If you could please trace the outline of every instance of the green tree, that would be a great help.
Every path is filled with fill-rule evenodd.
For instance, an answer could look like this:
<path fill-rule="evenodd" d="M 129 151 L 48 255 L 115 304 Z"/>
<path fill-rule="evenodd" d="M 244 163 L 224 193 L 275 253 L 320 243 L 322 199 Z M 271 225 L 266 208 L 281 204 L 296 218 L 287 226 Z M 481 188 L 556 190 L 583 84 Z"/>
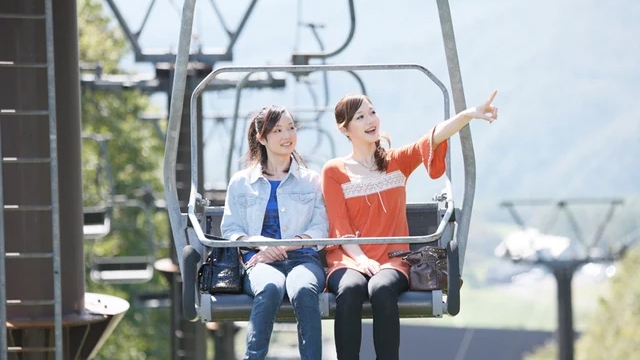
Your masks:
<path fill-rule="evenodd" d="M 153 125 L 139 120 L 136 116 L 149 106 L 147 97 L 135 91 L 108 92 L 97 89 L 82 88 L 82 123 L 83 133 L 96 134 L 109 138 L 108 145 L 109 164 L 112 170 L 115 194 L 130 199 L 139 199 L 141 189 L 146 189 L 155 194 L 163 194 L 160 165 L 162 164 L 163 142 L 154 131 Z M 87 291 L 118 296 L 130 301 L 131 307 L 98 354 L 98 359 L 165 359 L 170 352 L 171 326 L 169 309 L 148 309 L 136 307 L 134 300 L 137 294 L 153 291 L 166 291 L 168 287 L 166 280 L 157 271 L 152 280 L 144 284 L 126 285 L 109 285 L 92 283 L 87 272 Z M 98 240 L 88 240 L 85 246 L 85 260 L 88 266 L 97 256 L 151 255 L 159 258 L 168 256 L 167 241 L 160 243 L 157 238 L 168 239 L 168 222 L 163 212 L 153 212 L 154 245 L 160 250 L 154 250 L 144 239 L 148 236 L 145 225 L 146 218 L 144 212 L 130 208 L 117 209 L 113 211 L 112 225 L 114 229 L 108 236 Z M 84 68 L 99 64 L 104 75 L 118 73 L 118 63 L 127 50 L 127 44 L 121 31 L 105 13 L 101 0 L 78 0 L 78 18 L 80 61 Z M 83 145 L 83 170 L 85 206 L 97 205 L 108 200 L 109 187 L 105 176 L 104 163 L 97 141 L 84 140 Z"/>

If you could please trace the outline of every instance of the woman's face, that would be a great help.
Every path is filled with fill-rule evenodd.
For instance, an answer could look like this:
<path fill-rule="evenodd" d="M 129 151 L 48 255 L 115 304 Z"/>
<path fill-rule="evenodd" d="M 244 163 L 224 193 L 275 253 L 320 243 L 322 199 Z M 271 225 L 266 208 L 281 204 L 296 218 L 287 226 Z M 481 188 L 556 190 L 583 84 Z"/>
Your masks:
<path fill-rule="evenodd" d="M 260 142 L 267 148 L 267 154 L 269 157 L 274 156 L 290 156 L 295 149 L 297 142 L 297 131 L 293 120 L 289 113 L 285 111 L 280 118 L 278 122 L 268 134 L 267 134 L 265 139 L 260 139 Z"/>
<path fill-rule="evenodd" d="M 345 134 L 349 137 L 352 142 L 359 142 L 374 143 L 379 140 L 380 137 L 379 132 L 380 120 L 373 106 L 369 102 L 365 100 L 355 114 L 347 126 Z"/>

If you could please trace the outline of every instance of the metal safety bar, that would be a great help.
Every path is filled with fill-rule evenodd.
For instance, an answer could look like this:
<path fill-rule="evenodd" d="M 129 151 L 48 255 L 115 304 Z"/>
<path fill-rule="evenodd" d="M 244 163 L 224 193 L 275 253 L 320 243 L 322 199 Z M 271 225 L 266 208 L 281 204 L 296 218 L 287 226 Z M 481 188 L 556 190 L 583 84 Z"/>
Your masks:
<path fill-rule="evenodd" d="M 229 67 L 222 67 L 214 70 L 203 79 L 194 90 L 191 99 L 191 121 L 190 125 L 191 145 L 191 186 L 188 207 L 189 222 L 192 224 L 199 241 L 206 246 L 223 246 L 221 242 L 208 240 L 199 226 L 195 226 L 198 222 L 196 214 L 196 201 L 202 201 L 198 192 L 198 168 L 193 164 L 198 164 L 197 117 L 197 104 L 198 98 L 212 80 L 219 74 L 231 72 L 243 72 L 247 73 L 264 72 L 270 73 L 277 72 L 284 72 L 303 73 L 322 71 L 357 71 L 390 70 L 418 70 L 427 76 L 442 92 L 444 101 L 444 117 L 449 119 L 449 99 L 447 90 L 443 83 L 425 67 L 417 64 L 366 64 L 362 65 L 297 65 L 275 66 Z M 412 243 L 433 241 L 442 234 L 434 234 L 421 237 L 374 238 L 342 239 L 322 239 L 304 240 L 300 243 L 295 239 L 287 245 L 330 245 L 352 243 Z M 262 246 L 282 244 L 278 239 L 268 241 L 244 241 L 246 246 Z M 451 188 L 449 158 L 447 153 L 446 188 L 447 197 L 451 200 Z M 174 126 L 180 127 L 179 118 L 177 124 L 172 124 L 170 119 L 169 127 L 172 131 Z M 229 242 L 228 246 L 240 246 L 236 243 Z M 172 150 L 168 141 L 166 151 Z M 450 206 L 448 211 L 453 211 L 453 206 Z M 174 146 L 177 152 L 177 142 Z M 175 170 L 173 176 L 175 182 Z M 168 198 L 168 205 L 171 205 Z"/>

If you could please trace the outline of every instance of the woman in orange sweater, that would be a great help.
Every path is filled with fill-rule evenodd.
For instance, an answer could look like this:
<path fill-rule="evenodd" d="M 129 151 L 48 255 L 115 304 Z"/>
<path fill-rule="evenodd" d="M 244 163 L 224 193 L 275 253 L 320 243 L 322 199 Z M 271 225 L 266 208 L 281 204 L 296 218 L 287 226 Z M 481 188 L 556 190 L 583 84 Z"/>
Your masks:
<path fill-rule="evenodd" d="M 369 98 L 363 95 L 346 95 L 337 103 L 334 112 L 338 128 L 352 142 L 353 150 L 348 156 L 331 160 L 322 168 L 322 187 L 329 219 L 329 236 L 337 238 L 344 237 L 384 237 L 409 236 L 406 215 L 406 182 L 409 175 L 422 163 L 426 168 L 431 178 L 439 178 L 445 171 L 445 157 L 449 138 L 475 118 L 492 122 L 497 119 L 497 108 L 491 103 L 498 92 L 494 91 L 488 101 L 477 107 L 470 108 L 435 126 L 416 142 L 397 149 L 386 149 L 379 144 L 382 137 L 389 142 L 388 137 L 380 132 L 380 121 Z M 409 268 L 400 258 L 389 259 L 387 254 L 392 251 L 409 251 L 409 244 L 349 244 L 327 247 L 328 278 L 327 283 L 328 290 L 336 295 L 337 306 L 334 325 L 336 350 L 339 360 L 360 359 L 362 305 L 367 298 L 372 304 L 374 346 L 378 360 L 393 360 L 399 358 L 400 328 L 397 300 L 399 295 L 409 288 L 408 276 Z"/>

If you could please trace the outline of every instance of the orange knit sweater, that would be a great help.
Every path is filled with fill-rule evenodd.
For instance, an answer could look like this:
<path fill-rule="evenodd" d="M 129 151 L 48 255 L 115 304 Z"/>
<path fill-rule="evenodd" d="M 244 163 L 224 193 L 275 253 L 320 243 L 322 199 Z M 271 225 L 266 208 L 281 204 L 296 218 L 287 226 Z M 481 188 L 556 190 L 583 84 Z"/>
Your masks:
<path fill-rule="evenodd" d="M 329 219 L 329 237 L 339 238 L 348 235 L 356 235 L 360 237 L 383 237 L 408 236 L 408 225 L 406 215 L 406 182 L 409 175 L 423 162 L 431 178 L 437 179 L 446 171 L 445 158 L 448 144 L 446 140 L 435 149 L 430 146 L 435 126 L 429 133 L 416 142 L 397 149 L 388 150 L 389 162 L 386 172 L 356 180 L 348 176 L 342 158 L 331 159 L 322 169 L 322 188 Z M 394 268 L 408 276 L 409 268 L 400 258 L 389 259 L 388 252 L 399 250 L 409 250 L 409 244 L 360 244 L 361 248 L 366 256 L 377 261 L 384 268 Z M 327 247 L 326 259 L 328 266 L 328 276 L 335 270 L 346 267 L 357 270 L 357 264 L 339 245 Z"/>

